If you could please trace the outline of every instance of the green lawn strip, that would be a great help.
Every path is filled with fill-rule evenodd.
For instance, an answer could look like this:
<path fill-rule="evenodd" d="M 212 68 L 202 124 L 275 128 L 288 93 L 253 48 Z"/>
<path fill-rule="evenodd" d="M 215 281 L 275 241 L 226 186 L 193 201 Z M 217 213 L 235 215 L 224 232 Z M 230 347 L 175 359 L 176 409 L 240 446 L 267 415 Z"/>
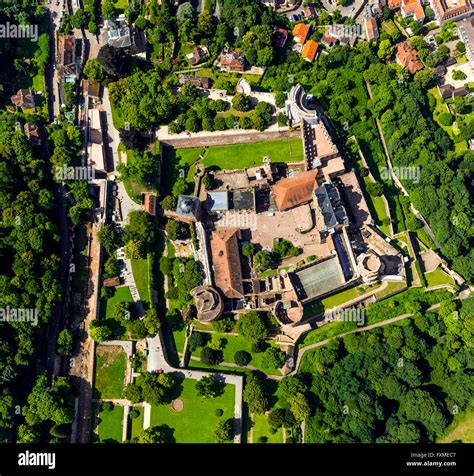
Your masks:
<path fill-rule="evenodd" d="M 425 273 L 425 277 L 429 287 L 445 284 L 455 284 L 452 278 L 447 274 L 439 267 L 433 271 L 428 273 Z"/>
<path fill-rule="evenodd" d="M 437 249 L 437 247 L 425 230 L 424 228 L 420 228 L 416 230 L 415 229 L 413 233 L 415 233 L 419 241 L 421 241 L 423 245 L 428 248 L 435 250 Z"/>
<path fill-rule="evenodd" d="M 138 410 L 140 413 L 139 417 L 135 418 L 130 418 L 131 428 L 131 438 L 135 438 L 136 437 L 143 431 L 144 415 L 144 408 L 140 406 L 135 406 L 131 408 Z"/>
<path fill-rule="evenodd" d="M 184 345 L 186 337 L 186 331 L 187 330 L 184 329 L 180 330 L 174 330 L 173 332 L 173 336 L 176 348 L 178 353 L 182 353 L 184 348 Z"/>
<path fill-rule="evenodd" d="M 225 385 L 223 391 L 223 395 L 210 399 L 205 399 L 197 395 L 195 388 L 197 380 L 189 379 L 182 380 L 182 391 L 179 397 L 183 400 L 184 406 L 182 412 L 176 412 L 172 410 L 171 405 L 152 406 L 151 411 L 151 426 L 166 425 L 174 429 L 174 437 L 177 443 L 215 443 L 216 440 L 213 434 L 217 423 L 234 417 L 235 389 L 233 385 Z M 222 409 L 224 414 L 220 417 L 216 416 L 216 409 Z"/>
<path fill-rule="evenodd" d="M 263 437 L 267 438 L 266 443 L 283 443 L 283 433 L 282 428 L 278 428 L 277 432 L 272 434 L 270 430 L 271 428 L 268 422 L 268 417 L 265 415 L 253 414 L 253 421 L 254 422 L 253 429 L 253 443 L 259 443 L 259 438 Z"/>
<path fill-rule="evenodd" d="M 99 414 L 99 421 L 98 432 L 100 441 L 113 440 L 118 442 L 122 442 L 122 430 L 123 422 L 124 408 L 118 405 L 115 405 L 112 411 L 101 411 Z"/>
<path fill-rule="evenodd" d="M 117 303 L 122 301 L 129 302 L 133 302 L 133 299 L 130 290 L 128 286 L 122 286 L 115 288 L 115 294 L 106 300 L 102 299 L 101 302 L 101 318 L 112 318 L 114 313 L 114 307 Z"/>
<path fill-rule="evenodd" d="M 407 286 L 406 282 L 404 281 L 402 282 L 389 282 L 387 286 L 383 289 L 378 292 L 375 293 L 378 300 L 396 291 L 401 290 Z"/>
<path fill-rule="evenodd" d="M 227 146 L 220 146 L 210 147 L 206 150 L 203 163 L 206 168 L 214 168 L 223 170 L 238 169 L 262 164 L 263 157 L 267 157 L 273 162 L 288 162 L 299 161 L 303 159 L 303 145 L 300 139 L 287 139 L 268 142 L 259 142 L 248 144 L 239 144 Z"/>
<path fill-rule="evenodd" d="M 148 258 L 146 259 L 132 259 L 131 262 L 132 266 L 132 270 L 138 292 L 140 296 L 140 300 L 145 303 L 150 303 L 149 271 Z"/>
<path fill-rule="evenodd" d="M 97 346 L 96 351 L 95 386 L 94 391 L 96 398 L 107 399 L 119 399 L 123 397 L 123 393 L 126 365 L 126 355 L 120 346 Z"/>

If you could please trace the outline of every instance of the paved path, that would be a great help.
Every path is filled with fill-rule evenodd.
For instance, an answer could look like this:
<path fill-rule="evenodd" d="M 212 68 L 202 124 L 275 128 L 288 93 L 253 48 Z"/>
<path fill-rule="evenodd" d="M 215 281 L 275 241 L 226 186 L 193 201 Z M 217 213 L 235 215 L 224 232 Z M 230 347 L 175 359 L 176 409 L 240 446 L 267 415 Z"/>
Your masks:
<path fill-rule="evenodd" d="M 145 402 L 144 402 L 143 406 L 144 408 L 144 412 L 143 429 L 145 430 L 151 426 L 151 405 Z"/>
<path fill-rule="evenodd" d="M 234 443 L 241 443 L 242 421 L 242 404 L 243 382 L 243 377 L 234 375 L 224 375 L 212 372 L 207 372 L 196 370 L 175 368 L 170 365 L 166 359 L 164 352 L 161 333 L 151 337 L 147 337 L 148 351 L 147 370 L 151 372 L 158 369 L 171 373 L 181 378 L 189 378 L 199 380 L 204 376 L 213 375 L 220 381 L 226 384 L 231 384 L 235 386 L 235 395 L 234 418 L 235 423 L 234 434 Z"/>
<path fill-rule="evenodd" d="M 300 138 L 301 134 L 300 131 L 294 131 L 282 130 L 282 132 L 275 131 L 271 132 L 246 131 L 245 134 L 238 130 L 232 130 L 219 133 L 213 132 L 207 135 L 199 136 L 196 134 L 191 137 L 185 137 L 178 135 L 168 136 L 165 134 L 158 136 L 158 140 L 163 143 L 178 148 L 184 148 L 207 147 L 211 146 L 235 144 L 250 143 L 279 140 L 279 139 Z M 303 160 L 301 155 L 297 160 Z"/>

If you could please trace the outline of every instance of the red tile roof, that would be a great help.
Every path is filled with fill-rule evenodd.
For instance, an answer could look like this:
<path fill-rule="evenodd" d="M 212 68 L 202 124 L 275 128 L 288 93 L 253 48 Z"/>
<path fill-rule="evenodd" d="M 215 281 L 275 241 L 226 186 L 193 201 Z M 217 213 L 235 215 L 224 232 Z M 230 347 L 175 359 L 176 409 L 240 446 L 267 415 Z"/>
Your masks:
<path fill-rule="evenodd" d="M 313 192 L 318 186 L 316 179 L 318 172 L 317 168 L 310 171 L 297 174 L 296 176 L 282 179 L 272 186 L 275 202 L 279 210 L 286 210 L 305 203 L 311 200 Z"/>
<path fill-rule="evenodd" d="M 314 40 L 310 40 L 305 43 L 305 44 L 302 51 L 302 58 L 308 61 L 313 62 L 317 53 L 318 45 Z"/>
<path fill-rule="evenodd" d="M 310 30 L 310 26 L 303 23 L 298 23 L 293 29 L 292 34 L 296 42 L 302 45 L 304 44 L 306 40 Z"/>
<path fill-rule="evenodd" d="M 413 74 L 421 70 L 424 66 L 418 58 L 418 54 L 416 50 L 410 45 L 406 42 L 397 44 L 397 48 L 396 59 L 399 64 Z"/>

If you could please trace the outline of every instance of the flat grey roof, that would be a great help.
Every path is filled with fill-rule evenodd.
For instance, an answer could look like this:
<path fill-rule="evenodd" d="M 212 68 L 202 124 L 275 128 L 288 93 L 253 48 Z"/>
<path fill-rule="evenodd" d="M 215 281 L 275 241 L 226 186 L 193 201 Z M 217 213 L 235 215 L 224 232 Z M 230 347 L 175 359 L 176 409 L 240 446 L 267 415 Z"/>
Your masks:
<path fill-rule="evenodd" d="M 228 193 L 224 191 L 225 192 L 214 192 L 208 193 L 207 206 L 209 211 L 222 210 L 228 210 Z"/>
<path fill-rule="evenodd" d="M 301 270 L 297 271 L 292 274 L 292 281 L 299 299 L 303 300 L 307 299 L 311 299 L 330 292 L 336 289 L 340 286 L 345 283 L 344 277 L 338 259 L 334 257 Z"/>

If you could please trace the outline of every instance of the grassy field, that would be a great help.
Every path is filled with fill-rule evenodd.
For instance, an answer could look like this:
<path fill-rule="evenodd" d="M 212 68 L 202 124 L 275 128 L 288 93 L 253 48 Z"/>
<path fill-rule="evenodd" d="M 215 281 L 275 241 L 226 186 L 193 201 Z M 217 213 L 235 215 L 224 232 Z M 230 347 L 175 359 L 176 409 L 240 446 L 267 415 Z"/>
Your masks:
<path fill-rule="evenodd" d="M 470 410 L 457 415 L 451 424 L 448 428 L 445 436 L 438 441 L 441 443 L 450 443 L 456 441 L 461 441 L 464 443 L 474 443 L 474 410 Z"/>
<path fill-rule="evenodd" d="M 242 350 L 246 351 L 252 355 L 252 361 L 248 364 L 268 374 L 275 375 L 282 375 L 278 369 L 270 369 L 264 368 L 262 364 L 263 356 L 264 352 L 255 353 L 251 351 L 251 344 L 245 337 L 226 334 L 218 334 L 216 333 L 212 335 L 217 335 L 226 341 L 223 351 L 224 362 L 230 363 L 234 363 L 234 356 L 237 351 Z M 198 348 L 192 355 L 199 357 L 202 348 Z M 280 348 L 271 341 L 267 341 L 267 345 L 272 345 L 277 348 Z"/>
<path fill-rule="evenodd" d="M 99 421 L 98 432 L 100 441 L 113 440 L 118 442 L 122 442 L 122 429 L 124 410 L 122 406 L 115 405 L 113 411 L 101 411 L 99 414 Z"/>
<path fill-rule="evenodd" d="M 122 398 L 126 367 L 126 355 L 120 346 L 98 346 L 96 350 L 95 388 L 94 391 L 96 398 L 107 399 L 118 399 Z"/>
<path fill-rule="evenodd" d="M 187 330 L 183 329 L 181 330 L 177 330 L 173 331 L 173 336 L 176 348 L 178 352 L 182 352 L 184 348 L 185 339 L 186 335 L 186 331 Z"/>
<path fill-rule="evenodd" d="M 267 416 L 263 415 L 254 414 L 252 418 L 254 423 L 253 430 L 253 443 L 259 443 L 259 438 L 263 437 L 267 438 L 266 443 L 283 443 L 283 433 L 282 428 L 279 428 L 276 433 L 272 434 L 270 428 Z"/>
<path fill-rule="evenodd" d="M 251 144 L 240 144 L 228 146 L 221 146 L 211 147 L 206 150 L 203 163 L 206 168 L 223 169 L 238 169 L 262 164 L 264 156 L 268 157 L 273 162 L 288 162 L 299 161 L 303 159 L 303 148 L 301 139 L 292 139 L 267 142 L 259 142 Z"/>
<path fill-rule="evenodd" d="M 455 284 L 452 278 L 447 274 L 439 267 L 434 271 L 427 273 L 425 273 L 425 277 L 427 281 L 429 287 L 435 286 L 443 284 Z"/>
<path fill-rule="evenodd" d="M 146 259 L 131 260 L 133 274 L 138 292 L 140 296 L 140 300 L 144 303 L 150 303 L 150 294 L 149 275 L 149 271 L 148 258 Z"/>
<path fill-rule="evenodd" d="M 196 380 L 186 379 L 182 383 L 183 385 L 182 392 L 179 398 L 183 399 L 184 407 L 181 412 L 176 412 L 172 410 L 171 405 L 157 406 L 152 406 L 151 413 L 151 426 L 166 425 L 174 429 L 174 438 L 177 443 L 215 443 L 216 441 L 213 435 L 215 427 L 219 421 L 224 421 L 233 417 L 234 399 L 235 390 L 233 385 L 225 385 L 223 395 L 210 399 L 204 399 L 198 396 L 195 389 Z M 217 409 L 223 409 L 223 415 L 219 418 L 215 413 Z"/>
<path fill-rule="evenodd" d="M 131 439 L 136 437 L 143 431 L 144 415 L 144 408 L 140 406 L 138 406 L 132 407 L 140 412 L 140 416 L 137 418 L 130 418 L 131 435 Z"/>
<path fill-rule="evenodd" d="M 101 302 L 101 318 L 109 318 L 113 317 L 114 308 L 115 304 L 122 301 L 129 302 L 134 302 L 128 286 L 122 286 L 115 288 L 115 294 L 110 298 L 106 300 L 102 299 Z"/>

